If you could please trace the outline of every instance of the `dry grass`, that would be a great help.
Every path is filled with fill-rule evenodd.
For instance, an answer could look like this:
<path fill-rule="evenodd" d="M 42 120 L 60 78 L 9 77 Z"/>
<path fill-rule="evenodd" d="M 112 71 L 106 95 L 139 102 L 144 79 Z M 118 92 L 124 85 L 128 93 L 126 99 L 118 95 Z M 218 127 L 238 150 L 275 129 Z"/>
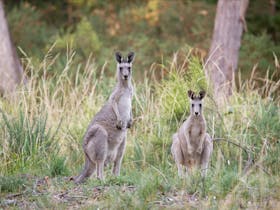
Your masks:
<path fill-rule="evenodd" d="M 7 119 L 0 118 L 1 159 L 0 174 L 8 179 L 1 179 L 1 206 L 5 208 L 112 208 L 117 209 L 176 208 L 208 208 L 219 209 L 246 208 L 250 209 L 261 208 L 273 209 L 279 207 L 279 163 L 278 158 L 280 154 L 279 141 L 280 119 L 278 90 L 279 82 L 272 82 L 269 77 L 264 78 L 264 86 L 256 86 L 256 79 L 253 73 L 250 80 L 240 82 L 239 91 L 234 93 L 228 106 L 223 110 L 218 110 L 209 93 L 206 103 L 205 112 L 208 124 L 208 132 L 215 138 L 223 138 L 237 144 L 246 149 L 247 153 L 239 147 L 224 141 L 216 141 L 208 177 L 204 180 L 198 171 L 184 179 L 179 179 L 175 165 L 170 154 L 171 137 L 187 113 L 188 102 L 179 109 L 181 115 L 177 119 L 171 114 L 177 112 L 171 103 L 164 103 L 165 94 L 172 98 L 174 94 L 179 94 L 182 99 L 185 95 L 184 90 L 179 89 L 183 81 L 175 79 L 168 79 L 169 75 L 178 76 L 176 72 L 186 72 L 190 65 L 171 64 L 165 67 L 167 79 L 160 82 L 147 78 L 140 82 L 135 79 L 136 92 L 133 103 L 133 111 L 135 118 L 135 123 L 129 134 L 127 147 L 120 177 L 115 178 L 110 175 L 110 170 L 106 171 L 107 177 L 105 183 L 92 179 L 83 185 L 77 186 L 62 176 L 78 174 L 84 162 L 81 144 L 83 135 L 89 122 L 109 96 L 115 82 L 113 78 L 105 76 L 104 69 L 97 69 L 90 58 L 86 66 L 70 66 L 74 53 L 70 52 L 62 74 L 52 74 L 48 71 L 57 60 L 57 56 L 51 56 L 51 50 L 39 66 L 32 66 L 32 61 L 26 60 L 29 79 L 27 86 L 19 88 L 13 100 L 0 99 L 0 107 Z M 35 120 L 47 115 L 46 127 L 41 135 L 52 143 L 53 153 L 43 144 L 39 147 L 44 154 L 25 157 L 27 161 L 23 163 L 11 148 L 16 139 L 9 131 L 8 123 L 15 126 L 22 114 L 23 125 L 33 124 L 39 128 L 43 125 Z M 33 129 L 23 129 L 19 131 L 24 136 L 32 136 L 35 141 L 38 137 Z M 255 160 L 244 174 L 244 168 L 248 159 L 248 154 Z M 162 91 L 162 87 L 173 87 L 165 91 Z M 196 63 L 195 71 L 201 67 Z M 22 149 L 21 145 L 17 145 L 17 149 Z M 199 74 L 191 79 L 198 79 Z M 33 151 L 35 155 L 39 151 Z M 170 111 L 166 112 L 169 106 Z M 11 182 L 6 180 L 16 180 Z"/>

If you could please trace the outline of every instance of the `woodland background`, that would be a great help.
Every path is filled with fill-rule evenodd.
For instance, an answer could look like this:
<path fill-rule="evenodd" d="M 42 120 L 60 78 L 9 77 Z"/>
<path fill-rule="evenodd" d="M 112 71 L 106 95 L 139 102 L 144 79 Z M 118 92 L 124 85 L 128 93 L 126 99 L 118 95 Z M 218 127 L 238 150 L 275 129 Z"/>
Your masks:
<path fill-rule="evenodd" d="M 279 63 L 280 49 L 280 1 L 251 0 L 246 15 L 248 31 L 243 33 L 233 94 L 223 107 L 217 105 L 204 73 L 204 67 L 211 43 L 217 4 L 216 0 L 28 0 L 5 0 L 4 7 L 11 37 L 25 74 L 25 84 L 19 85 L 10 98 L 3 95 L 0 99 L 0 205 L 4 208 L 55 208 L 156 209 L 160 208 L 175 209 L 195 208 L 208 209 L 276 209 L 280 207 L 279 165 L 280 145 L 280 67 Z M 69 181 L 69 177 L 78 174 L 83 166 L 82 137 L 91 119 L 108 98 L 115 83 L 116 64 L 113 53 L 118 50 L 126 53 L 132 50 L 137 54 L 133 66 L 133 76 L 136 89 L 133 105 L 135 124 L 129 133 L 126 151 L 120 177 L 116 178 L 110 175 L 110 170 L 106 170 L 106 182 L 101 182 L 93 178 L 79 187 Z M 195 90 L 206 89 L 208 94 L 205 103 L 205 116 L 208 123 L 208 131 L 212 137 L 218 139 L 214 144 L 214 151 L 208 175 L 204 180 L 198 171 L 184 179 L 179 179 L 175 165 L 170 153 L 171 137 L 189 113 L 189 106 L 186 91 L 191 88 Z"/>
<path fill-rule="evenodd" d="M 141 70 L 150 68 L 153 63 L 162 64 L 168 63 L 173 54 L 179 50 L 190 47 L 197 48 L 197 54 L 203 58 L 207 56 L 211 41 L 217 0 L 177 0 L 173 1 L 159 0 L 150 1 L 128 0 L 78 0 L 44 1 L 37 0 L 23 1 L 5 1 L 10 31 L 16 46 L 21 48 L 24 54 L 18 49 L 18 54 L 22 57 L 26 56 L 32 59 L 32 62 L 38 63 L 46 54 L 52 45 L 56 43 L 53 54 L 58 53 L 63 54 L 60 58 L 62 67 L 65 62 L 65 56 L 67 49 L 75 49 L 76 53 L 74 62 L 84 64 L 91 54 L 99 67 L 103 66 L 105 62 L 111 60 L 114 51 L 119 50 L 127 51 L 132 49 L 138 54 L 136 74 L 142 75 Z M 250 74 L 253 65 L 258 64 L 257 69 L 261 77 L 265 75 L 269 67 L 273 73 L 274 63 L 273 51 L 278 56 L 280 52 L 279 42 L 280 38 L 279 25 L 280 25 L 279 0 L 273 7 L 268 1 L 256 0 L 251 2 L 246 15 L 248 27 L 248 32 L 244 34 L 240 51 L 239 69 L 246 79 Z M 105 72 L 115 73 L 114 62 L 109 62 Z"/>

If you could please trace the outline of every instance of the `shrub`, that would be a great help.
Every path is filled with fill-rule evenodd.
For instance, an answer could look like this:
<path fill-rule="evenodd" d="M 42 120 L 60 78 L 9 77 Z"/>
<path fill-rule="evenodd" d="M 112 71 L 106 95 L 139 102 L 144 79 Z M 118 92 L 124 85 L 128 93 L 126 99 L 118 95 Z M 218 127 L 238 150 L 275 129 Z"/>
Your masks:
<path fill-rule="evenodd" d="M 27 182 L 24 179 L 13 176 L 0 176 L 0 192 L 12 192 L 21 190 L 24 188 L 24 184 Z"/>
<path fill-rule="evenodd" d="M 264 156 L 264 164 L 265 168 L 268 168 L 270 172 L 276 175 L 279 175 L 279 171 L 280 165 L 279 161 L 280 151 L 279 135 L 280 125 L 280 111 L 278 106 L 271 102 L 268 104 L 261 104 L 257 110 L 255 115 L 253 119 L 254 124 L 253 131 L 253 135 L 250 139 L 252 140 L 251 144 L 254 145 L 255 156 L 260 159 L 260 156 Z"/>
<path fill-rule="evenodd" d="M 202 65 L 200 61 L 197 57 L 193 57 L 189 58 L 186 57 L 187 67 L 180 68 L 175 66 L 171 66 L 167 78 L 163 80 L 158 89 L 158 94 L 160 98 L 160 107 L 165 115 L 178 120 L 183 116 L 184 117 L 189 110 L 187 92 L 190 88 L 196 92 L 203 90 L 207 90 L 207 84 L 205 76 Z"/>
<path fill-rule="evenodd" d="M 68 175 L 69 173 L 69 171 L 66 165 L 66 158 L 64 157 L 54 156 L 51 158 L 50 167 L 50 175 L 53 177 L 57 176 Z"/>
<path fill-rule="evenodd" d="M 65 51 L 67 50 L 67 46 L 69 46 L 77 51 L 79 55 L 83 57 L 83 59 L 87 59 L 90 54 L 91 53 L 96 54 L 100 51 L 102 44 L 97 34 L 94 30 L 92 26 L 91 22 L 89 22 L 87 18 L 83 18 L 77 25 L 75 30 L 73 31 L 75 32 L 69 32 L 62 36 L 59 36 L 56 40 L 56 49 L 58 50 Z"/>
<path fill-rule="evenodd" d="M 270 74 L 271 74 L 276 71 L 276 67 L 274 65 L 274 58 L 273 53 L 274 53 L 279 56 L 280 52 L 280 47 L 278 46 L 273 42 L 268 34 L 264 33 L 260 35 L 254 35 L 249 33 L 245 33 L 243 38 L 239 57 L 240 57 L 240 61 L 239 65 L 242 70 L 244 77 L 248 77 L 251 73 L 252 66 L 255 64 L 258 64 L 258 71 L 260 75 L 257 76 L 262 76 L 266 75 L 268 69 L 270 69 Z"/>
<path fill-rule="evenodd" d="M 44 49 L 47 44 L 49 44 L 51 36 L 56 33 L 54 28 L 46 24 L 42 18 L 42 11 L 38 10 L 34 7 L 28 3 L 21 3 L 18 7 L 14 7 L 11 11 L 7 13 L 7 19 L 10 27 L 10 31 L 16 46 L 22 49 L 26 52 L 28 56 L 32 57 L 36 55 L 36 59 L 41 57 L 44 53 L 43 49 Z M 21 55 L 21 53 L 18 54 Z"/>
<path fill-rule="evenodd" d="M 7 171 L 15 172 L 15 169 L 23 169 L 27 167 L 34 166 L 46 166 L 48 161 L 49 155 L 58 153 L 58 148 L 54 138 L 56 133 L 52 133 L 50 129 L 47 128 L 47 119 L 46 115 L 42 114 L 36 117 L 32 118 L 24 113 L 22 110 L 19 110 L 16 117 L 13 118 L 6 113 L 1 111 L 2 118 L 0 118 L 2 135 L 3 140 L 2 144 L 5 145 L 2 154 L 7 160 L 5 167 L 6 167 Z"/>

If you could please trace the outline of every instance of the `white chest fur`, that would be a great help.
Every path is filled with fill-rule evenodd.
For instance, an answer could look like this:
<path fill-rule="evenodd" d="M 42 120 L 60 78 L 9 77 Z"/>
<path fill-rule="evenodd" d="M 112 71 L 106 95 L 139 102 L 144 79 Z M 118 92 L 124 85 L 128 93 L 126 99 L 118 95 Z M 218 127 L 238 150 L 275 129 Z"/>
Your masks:
<path fill-rule="evenodd" d="M 190 136 L 194 138 L 198 137 L 202 133 L 202 129 L 201 126 L 197 125 L 199 126 L 192 126 L 189 132 L 190 132 Z"/>
<path fill-rule="evenodd" d="M 192 140 L 196 141 L 198 137 L 200 137 L 205 131 L 205 124 L 203 119 L 196 119 L 188 118 L 188 119 L 184 124 L 182 127 L 182 132 L 185 133 L 186 136 L 189 136 L 191 142 Z"/>
<path fill-rule="evenodd" d="M 126 93 L 122 95 L 119 99 L 118 106 L 120 115 L 122 119 L 127 121 L 128 120 L 130 119 L 131 105 L 132 99 L 130 94 Z"/>

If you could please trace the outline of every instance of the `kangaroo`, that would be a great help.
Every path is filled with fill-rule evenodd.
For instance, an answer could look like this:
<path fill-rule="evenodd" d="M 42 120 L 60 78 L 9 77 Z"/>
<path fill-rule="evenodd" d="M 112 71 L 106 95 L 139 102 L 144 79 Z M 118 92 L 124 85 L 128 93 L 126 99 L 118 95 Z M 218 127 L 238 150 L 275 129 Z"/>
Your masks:
<path fill-rule="evenodd" d="M 93 174 L 97 169 L 97 178 L 103 180 L 104 178 L 103 172 L 104 166 L 108 163 L 113 162 L 113 167 L 112 171 L 114 175 L 118 176 L 120 173 L 121 164 L 126 145 L 127 131 L 132 125 L 132 107 L 133 87 L 131 81 L 132 67 L 132 63 L 134 59 L 134 53 L 130 52 L 126 58 L 122 57 L 121 52 L 116 52 L 115 56 L 117 63 L 117 83 L 107 102 L 95 116 L 89 125 L 83 139 L 83 148 L 85 156 L 85 163 L 84 168 L 80 175 L 76 176 L 74 179 L 75 183 L 80 183 Z"/>
<path fill-rule="evenodd" d="M 202 100 L 205 96 L 205 91 L 200 91 L 199 96 L 195 96 L 194 92 L 192 90 L 188 90 L 188 95 L 190 99 L 190 114 L 187 119 L 173 136 L 173 140 L 172 144 L 171 149 L 172 154 L 177 166 L 178 170 L 178 174 L 180 177 L 183 175 L 183 171 L 182 167 L 186 167 L 186 169 L 190 169 L 194 166 L 200 165 L 202 169 L 202 175 L 205 176 L 207 171 L 208 164 L 213 150 L 213 144 L 212 140 L 210 136 L 206 131 L 206 122 L 203 116 L 202 111 Z"/>

